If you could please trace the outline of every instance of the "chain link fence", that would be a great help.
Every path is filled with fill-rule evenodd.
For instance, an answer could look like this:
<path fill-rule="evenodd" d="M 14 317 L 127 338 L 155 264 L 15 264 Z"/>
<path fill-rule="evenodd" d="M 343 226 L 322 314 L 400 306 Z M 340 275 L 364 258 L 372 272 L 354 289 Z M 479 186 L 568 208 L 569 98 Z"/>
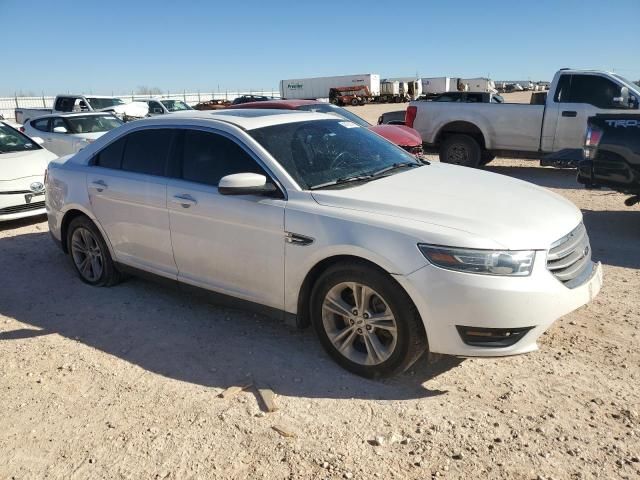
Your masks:
<path fill-rule="evenodd" d="M 195 105 L 201 102 L 212 100 L 226 100 L 231 101 L 240 96 L 245 95 L 258 95 L 279 98 L 280 94 L 277 90 L 249 90 L 245 91 L 205 92 L 190 93 L 186 92 L 176 93 L 168 92 L 164 94 L 137 94 L 133 92 L 127 94 L 115 95 L 127 102 L 136 99 L 148 99 L 153 98 L 182 100 L 191 106 Z M 15 108 L 37 108 L 48 109 L 53 107 L 55 96 L 36 96 L 32 97 L 20 96 L 15 96 L 11 97 L 0 97 L 0 114 L 7 120 L 15 120 Z M 89 93 L 87 96 L 92 97 Z"/>

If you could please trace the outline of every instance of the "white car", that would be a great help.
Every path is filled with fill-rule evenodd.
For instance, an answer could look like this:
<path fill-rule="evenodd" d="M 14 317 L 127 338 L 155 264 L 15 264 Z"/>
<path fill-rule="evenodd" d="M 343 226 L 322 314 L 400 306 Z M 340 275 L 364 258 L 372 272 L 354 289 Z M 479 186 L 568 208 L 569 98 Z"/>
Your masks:
<path fill-rule="evenodd" d="M 491 173 L 438 163 L 426 164 L 365 128 L 334 116 L 320 113 L 249 109 L 164 115 L 128 124 L 107 134 L 72 157 L 55 160 L 49 166 L 46 201 L 50 232 L 71 259 L 82 281 L 97 286 L 115 285 L 122 272 L 145 272 L 229 296 L 305 326 L 313 324 L 324 347 L 335 360 L 350 371 L 368 377 L 387 376 L 404 370 L 426 351 L 463 356 L 503 356 L 535 351 L 537 339 L 554 320 L 589 302 L 600 289 L 602 278 L 601 264 L 593 262 L 581 213 L 571 202 L 538 186 Z"/>
<path fill-rule="evenodd" d="M 41 147 L 36 140 L 28 137 L 6 123 L 0 120 L 0 221 L 12 220 L 35 215 L 41 215 L 45 213 L 44 182 L 44 175 L 48 162 L 57 156 Z"/>
<path fill-rule="evenodd" d="M 110 113 L 68 113 L 47 115 L 27 121 L 23 126 L 24 132 L 30 136 L 36 136 L 43 139 L 45 148 L 59 156 L 62 156 L 75 153 L 109 131 L 123 124 L 121 120 Z"/>

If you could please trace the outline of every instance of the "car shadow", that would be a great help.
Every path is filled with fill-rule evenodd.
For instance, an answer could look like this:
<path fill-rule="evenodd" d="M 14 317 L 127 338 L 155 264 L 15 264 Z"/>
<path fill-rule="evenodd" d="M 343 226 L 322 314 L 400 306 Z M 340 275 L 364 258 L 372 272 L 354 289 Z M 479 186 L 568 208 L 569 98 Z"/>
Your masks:
<path fill-rule="evenodd" d="M 487 165 L 484 170 L 505 175 L 515 178 L 533 183 L 537 185 L 549 188 L 574 189 L 582 189 L 585 187 L 576 181 L 576 169 L 560 169 L 549 167 L 540 167 L 537 161 L 532 160 L 531 162 L 535 162 L 535 166 L 511 166 Z"/>
<path fill-rule="evenodd" d="M 47 221 L 47 217 L 46 214 L 43 214 L 35 216 L 22 218 L 20 219 L 0 222 L 0 231 L 10 230 L 27 226 Z"/>
<path fill-rule="evenodd" d="M 253 381 L 257 384 L 270 386 L 278 395 L 325 398 L 352 398 L 397 400 L 421 398 L 447 393 L 428 388 L 428 381 L 459 365 L 463 360 L 442 356 L 431 362 L 424 356 L 407 373 L 381 381 L 367 380 L 351 374 L 342 369 L 325 354 L 311 329 L 300 331 L 268 317 L 215 305 L 207 295 L 197 294 L 169 285 L 133 278 L 113 288 L 99 288 L 88 286 L 79 280 L 68 258 L 50 240 L 48 231 L 0 238 L 0 261 L 4 268 L 3 275 L 8 280 L 0 291 L 0 313 L 31 326 L 0 332 L 0 343 L 32 338 L 55 333 L 115 356 L 151 372 L 178 380 L 210 387 L 225 388 Z"/>
<path fill-rule="evenodd" d="M 640 208 L 632 207 L 625 210 L 613 211 L 603 211 L 583 210 L 584 222 L 588 232 L 593 252 L 593 258 L 609 265 L 629 268 L 640 269 Z"/>

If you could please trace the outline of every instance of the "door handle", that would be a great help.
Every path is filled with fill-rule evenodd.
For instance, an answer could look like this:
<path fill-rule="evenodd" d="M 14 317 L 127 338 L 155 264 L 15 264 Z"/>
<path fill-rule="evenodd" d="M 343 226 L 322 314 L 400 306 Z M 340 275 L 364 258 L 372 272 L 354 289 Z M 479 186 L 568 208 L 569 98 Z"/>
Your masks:
<path fill-rule="evenodd" d="M 101 192 L 109 187 L 108 186 L 103 180 L 97 180 L 92 182 L 92 186 L 99 192 Z"/>
<path fill-rule="evenodd" d="M 197 204 L 197 202 L 191 195 L 187 194 L 180 194 L 174 196 L 172 201 L 179 204 L 184 208 L 188 208 L 192 206 Z"/>
<path fill-rule="evenodd" d="M 562 116 L 565 117 L 577 117 L 577 112 L 575 111 L 562 111 Z"/>

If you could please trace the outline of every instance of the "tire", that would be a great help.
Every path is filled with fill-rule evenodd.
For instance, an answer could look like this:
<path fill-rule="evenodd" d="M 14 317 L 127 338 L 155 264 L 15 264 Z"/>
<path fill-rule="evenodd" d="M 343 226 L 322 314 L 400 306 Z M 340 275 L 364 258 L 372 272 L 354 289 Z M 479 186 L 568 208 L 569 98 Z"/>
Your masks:
<path fill-rule="evenodd" d="M 353 98 L 350 103 L 351 103 L 352 106 L 357 106 L 361 103 L 360 102 L 358 98 Z"/>
<path fill-rule="evenodd" d="M 455 164 L 474 168 L 480 166 L 481 156 L 481 148 L 477 141 L 472 136 L 461 134 L 454 134 L 445 138 L 440 147 L 439 157 L 441 162 Z"/>
<path fill-rule="evenodd" d="M 427 338 L 420 316 L 408 295 L 389 275 L 363 263 L 351 262 L 330 267 L 317 280 L 311 293 L 311 320 L 323 347 L 336 362 L 348 371 L 367 378 L 378 378 L 387 377 L 406 371 L 428 348 Z M 364 292 L 368 298 L 363 304 L 366 308 L 357 313 L 357 305 L 352 284 L 359 294 Z M 340 351 L 340 346 L 345 352 Z"/>
<path fill-rule="evenodd" d="M 93 286 L 111 286 L 117 284 L 121 279 L 121 275 L 116 268 L 110 255 L 109 250 L 100 232 L 93 222 L 87 216 L 79 216 L 72 220 L 67 231 L 67 247 L 72 264 L 82 281 Z M 88 261 L 86 250 L 92 251 Z M 82 268 L 83 263 L 88 268 Z"/>
<path fill-rule="evenodd" d="M 488 164 L 496 158 L 496 155 L 493 154 L 489 151 L 484 150 L 486 151 L 482 151 L 481 155 L 480 166 L 484 166 Z"/>

